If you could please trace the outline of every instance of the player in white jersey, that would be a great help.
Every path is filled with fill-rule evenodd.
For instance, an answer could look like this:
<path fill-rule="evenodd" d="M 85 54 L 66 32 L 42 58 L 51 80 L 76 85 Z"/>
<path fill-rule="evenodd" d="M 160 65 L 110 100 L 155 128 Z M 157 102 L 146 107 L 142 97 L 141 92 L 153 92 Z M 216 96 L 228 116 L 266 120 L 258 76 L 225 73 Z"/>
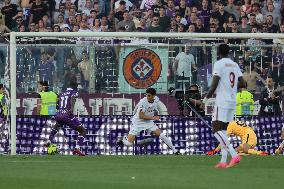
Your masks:
<path fill-rule="evenodd" d="M 246 85 L 245 84 L 241 71 L 237 63 L 228 58 L 229 50 L 229 46 L 225 44 L 221 44 L 218 48 L 218 52 L 221 59 L 217 61 L 214 65 L 213 72 L 213 77 L 211 86 L 206 96 L 203 100 L 203 107 L 206 102 L 215 92 L 216 94 L 216 98 L 214 110 L 212 117 L 212 123 L 214 135 L 220 143 L 221 147 L 221 152 L 222 156 L 221 161 L 214 167 L 219 168 L 228 168 L 233 166 L 240 162 L 241 158 L 230 144 L 226 134 L 227 127 L 229 122 L 233 121 L 236 105 L 236 96 L 238 87 L 242 87 Z M 227 157 L 228 151 L 232 157 L 231 161 L 227 165 Z"/>
<path fill-rule="evenodd" d="M 130 146 L 132 145 L 134 141 L 136 136 L 140 134 L 140 132 L 146 130 L 159 137 L 162 141 L 166 143 L 169 148 L 171 148 L 176 155 L 181 154 L 175 148 L 169 138 L 164 135 L 154 122 L 160 120 L 160 117 L 154 115 L 155 111 L 157 111 L 157 103 L 159 102 L 159 98 L 156 95 L 156 90 L 153 88 L 148 88 L 146 91 L 146 97 L 140 100 L 136 107 L 132 121 L 132 125 L 129 132 L 127 137 L 125 137 L 117 142 L 117 145 L 123 145 Z"/>

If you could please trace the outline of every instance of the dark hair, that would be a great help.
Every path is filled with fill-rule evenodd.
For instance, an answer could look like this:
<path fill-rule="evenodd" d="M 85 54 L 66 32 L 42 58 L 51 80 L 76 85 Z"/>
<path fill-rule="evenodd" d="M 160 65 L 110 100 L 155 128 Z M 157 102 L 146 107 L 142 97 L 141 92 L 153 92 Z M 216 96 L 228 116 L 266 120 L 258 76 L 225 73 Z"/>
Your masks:
<path fill-rule="evenodd" d="M 4 88 L 4 85 L 2 84 L 0 84 L 0 89 Z"/>
<path fill-rule="evenodd" d="M 148 93 L 152 95 L 156 95 L 156 90 L 153 88 L 148 88 L 146 91 L 146 93 Z"/>
<path fill-rule="evenodd" d="M 75 77 L 72 77 L 69 81 L 69 87 L 75 90 L 77 90 L 78 86 L 77 81 Z"/>
<path fill-rule="evenodd" d="M 44 86 L 48 86 L 48 81 L 40 81 L 40 83 L 39 81 L 40 85 Z"/>
<path fill-rule="evenodd" d="M 219 54 L 223 56 L 227 56 L 229 53 L 230 48 L 229 47 L 227 44 L 220 44 L 218 48 L 218 50 Z"/>

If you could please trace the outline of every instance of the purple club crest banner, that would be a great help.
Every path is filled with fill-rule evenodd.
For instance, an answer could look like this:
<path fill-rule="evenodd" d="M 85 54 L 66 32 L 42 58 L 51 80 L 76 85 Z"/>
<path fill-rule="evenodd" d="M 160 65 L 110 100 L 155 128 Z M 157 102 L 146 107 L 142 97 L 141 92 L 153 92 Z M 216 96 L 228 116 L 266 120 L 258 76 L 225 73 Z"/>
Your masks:
<path fill-rule="evenodd" d="M 144 93 L 145 89 L 152 87 L 156 89 L 160 93 L 166 93 L 168 88 L 167 80 L 168 60 L 168 48 L 156 48 L 152 47 L 142 48 L 129 47 L 125 47 L 120 49 L 119 72 L 119 92 L 124 93 Z"/>

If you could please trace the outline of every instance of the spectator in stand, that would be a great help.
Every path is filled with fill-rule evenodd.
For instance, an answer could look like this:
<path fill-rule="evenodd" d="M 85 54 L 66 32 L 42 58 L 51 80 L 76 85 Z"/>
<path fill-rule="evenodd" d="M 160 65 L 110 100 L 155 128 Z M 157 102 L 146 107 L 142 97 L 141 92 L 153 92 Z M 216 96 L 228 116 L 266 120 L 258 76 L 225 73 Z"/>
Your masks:
<path fill-rule="evenodd" d="M 267 10 L 265 14 L 264 15 L 267 19 L 267 16 L 271 15 L 273 19 L 273 24 L 277 26 L 280 24 L 281 24 L 281 17 L 278 11 L 277 13 L 274 8 L 274 6 L 271 2 L 270 4 L 268 4 Z"/>
<path fill-rule="evenodd" d="M 194 56 L 191 54 L 190 53 L 190 48 L 189 46 L 185 46 L 187 47 L 183 48 L 183 51 L 179 52 L 175 59 L 173 69 L 174 74 L 176 77 L 175 82 L 175 86 L 176 88 L 180 88 L 182 87 L 181 83 L 187 83 L 191 84 L 192 78 L 192 71 L 197 69 L 195 62 Z"/>
<path fill-rule="evenodd" d="M 56 32 L 61 32 L 60 26 L 58 25 L 54 25 L 53 27 L 53 31 Z"/>
<path fill-rule="evenodd" d="M 173 0 L 168 0 L 167 3 L 166 16 L 170 17 L 171 18 L 175 17 L 176 13 L 175 5 Z"/>
<path fill-rule="evenodd" d="M 37 28 L 35 23 L 30 23 L 29 26 L 29 32 L 38 32 Z"/>
<path fill-rule="evenodd" d="M 92 30 L 90 30 L 87 24 L 87 21 L 86 20 L 82 20 L 80 24 L 80 28 L 78 32 L 92 32 Z"/>
<path fill-rule="evenodd" d="M 63 19 L 65 18 L 64 17 L 68 17 L 68 15 L 65 11 L 65 7 L 62 3 L 59 7 L 59 10 L 58 11 L 56 10 L 53 15 L 53 19 L 54 23 L 58 23 L 59 21 L 59 16 L 62 15 L 63 17 Z M 63 21 L 64 23 L 64 19 Z"/>
<path fill-rule="evenodd" d="M 12 22 L 13 16 L 14 18 L 17 14 L 17 5 L 15 4 L 11 4 L 11 0 L 5 0 L 5 6 L 2 7 L 1 12 L 3 16 L 4 14 L 5 18 L 5 25 L 10 29 L 12 29 Z"/>
<path fill-rule="evenodd" d="M 206 33 L 207 32 L 203 25 L 202 20 L 201 18 L 197 18 L 196 21 L 196 28 L 195 26 L 196 30 L 194 30 L 198 33 Z"/>
<path fill-rule="evenodd" d="M 98 18 L 94 20 L 94 23 L 92 27 L 92 31 L 97 32 L 101 32 L 102 30 L 100 24 L 100 18 L 99 20 Z"/>
<path fill-rule="evenodd" d="M 229 15 L 227 18 L 226 22 L 223 24 L 223 26 L 225 30 L 225 32 L 229 32 L 233 29 L 232 28 L 233 23 L 235 20 L 233 15 Z"/>
<path fill-rule="evenodd" d="M 244 0 L 244 4 L 241 6 L 241 10 L 245 12 L 247 14 L 251 13 L 252 8 L 251 5 L 251 0 Z"/>
<path fill-rule="evenodd" d="M 259 3 L 254 3 L 252 6 L 252 11 L 251 13 L 256 15 L 256 21 L 258 25 L 262 25 L 263 21 L 264 21 L 264 17 L 262 13 L 261 15 L 260 8 L 260 7 Z"/>
<path fill-rule="evenodd" d="M 47 81 L 49 84 L 49 86 L 53 86 L 54 82 L 56 79 L 56 74 L 54 73 L 55 69 L 54 63 L 53 60 L 52 55 L 48 55 L 47 53 L 43 52 L 41 54 L 41 60 L 38 69 L 36 76 L 37 75 L 40 77 L 36 80 L 41 81 Z"/>
<path fill-rule="evenodd" d="M 163 32 L 163 27 L 159 25 L 159 17 L 158 16 L 154 16 L 152 20 L 152 24 L 151 25 L 148 29 L 148 32 Z"/>
<path fill-rule="evenodd" d="M 239 16 L 238 11 L 236 5 L 234 5 L 234 0 L 227 0 L 227 4 L 224 8 L 224 10 L 231 14 L 233 14 L 235 18 L 238 18 Z"/>
<path fill-rule="evenodd" d="M 149 29 L 146 27 L 146 22 L 144 18 L 141 18 L 140 21 L 140 25 L 138 25 L 137 30 L 139 32 L 145 32 Z"/>
<path fill-rule="evenodd" d="M 152 9 L 150 8 L 154 5 L 156 0 L 142 0 L 140 7 L 140 9 L 145 10 L 143 9 L 149 10 L 147 9 Z"/>
<path fill-rule="evenodd" d="M 24 21 L 22 17 L 17 17 L 16 20 L 16 24 L 13 26 L 12 31 L 17 32 L 19 31 L 19 27 L 22 25 L 24 25 L 25 27 L 25 25 Z"/>
<path fill-rule="evenodd" d="M 282 112 L 280 107 L 281 97 L 281 91 L 279 91 L 276 89 L 274 88 L 278 85 L 275 85 L 273 80 L 272 77 L 268 77 L 267 80 L 267 82 L 266 89 L 263 90 L 260 97 L 259 104 L 261 105 L 259 113 L 259 116 L 282 116 Z"/>
<path fill-rule="evenodd" d="M 252 13 L 249 15 L 249 19 L 248 24 L 251 28 L 253 27 L 257 27 L 258 26 L 256 20 L 256 15 Z"/>
<path fill-rule="evenodd" d="M 91 10 L 90 12 L 90 16 L 87 21 L 87 22 L 89 26 L 89 27 L 93 27 L 93 26 L 95 22 L 94 22 L 97 18 L 97 12 L 95 10 Z"/>
<path fill-rule="evenodd" d="M 186 0 L 180 0 L 179 3 L 179 5 L 174 8 L 178 11 L 182 18 L 185 18 L 189 16 L 190 14 L 190 9 L 186 4 Z"/>
<path fill-rule="evenodd" d="M 89 62 L 87 51 L 83 50 L 82 53 L 82 60 L 79 64 L 78 62 L 78 70 L 82 73 L 84 80 L 85 81 L 87 86 L 89 85 L 90 77 L 90 71 L 91 73 L 90 66 L 90 60 Z"/>
<path fill-rule="evenodd" d="M 282 52 L 282 48 L 279 46 L 277 46 L 273 48 L 275 52 L 272 57 L 272 66 L 271 71 L 273 80 L 277 86 L 279 85 L 283 86 L 284 83 L 283 74 L 280 73 L 284 73 L 284 54 Z"/>
<path fill-rule="evenodd" d="M 241 24 L 238 26 L 238 30 L 242 33 L 249 33 L 251 31 L 251 27 L 252 26 L 248 25 L 248 21 L 247 16 L 242 16 L 241 20 Z"/>
<path fill-rule="evenodd" d="M 123 3 L 125 7 L 125 10 L 130 11 L 131 11 L 131 10 L 133 7 L 133 3 L 131 1 L 127 0 L 116 0 L 115 5 L 115 10 L 119 9 L 119 8 Z"/>
<path fill-rule="evenodd" d="M 35 4 L 34 2 L 30 10 L 30 15 L 31 13 L 29 23 L 36 22 L 34 23 L 38 23 L 39 20 L 43 18 L 42 17 L 46 14 L 50 14 L 47 12 L 49 12 L 48 7 L 41 1 L 43 0 L 35 0 Z"/>
<path fill-rule="evenodd" d="M 198 17 L 202 19 L 204 24 L 204 27 L 207 28 L 210 26 L 210 18 L 212 13 L 210 9 L 209 8 L 208 4 L 208 0 L 202 0 L 202 6 L 201 11 L 198 12 Z"/>
<path fill-rule="evenodd" d="M 43 21 L 41 18 L 38 22 L 38 31 L 41 32 L 45 32 L 46 30 L 46 26 L 45 26 Z"/>
<path fill-rule="evenodd" d="M 273 19 L 274 19 L 272 15 L 268 15 L 266 18 L 266 23 L 268 27 L 267 28 L 267 32 L 272 33 L 276 33 L 280 30 L 279 29 L 278 25 L 273 24 Z"/>
<path fill-rule="evenodd" d="M 8 33 L 12 31 L 5 25 L 3 23 L 2 17 L 0 17 L 0 33 Z"/>
<path fill-rule="evenodd" d="M 218 11 L 214 13 L 213 12 L 213 17 L 218 19 L 219 23 L 219 25 L 221 28 L 227 19 L 228 21 L 228 18 L 230 14 L 226 11 L 224 9 L 224 3 L 220 2 L 218 4 Z"/>
<path fill-rule="evenodd" d="M 23 9 L 26 8 L 31 8 L 32 4 L 32 1 L 30 0 L 20 0 L 18 1 L 19 3 L 19 7 Z"/>
<path fill-rule="evenodd" d="M 127 33 L 128 32 L 132 32 L 136 30 L 135 25 L 133 21 L 134 20 L 131 20 L 130 16 L 128 11 L 125 11 L 123 15 L 123 17 L 124 19 L 117 24 L 117 32 L 119 28 L 124 27 L 125 27 Z"/>
<path fill-rule="evenodd" d="M 165 15 L 165 11 L 164 7 L 160 7 L 159 12 L 159 24 L 162 28 L 163 32 L 167 30 L 166 29 L 170 27 L 171 18 Z"/>
<path fill-rule="evenodd" d="M 170 23 L 170 27 L 165 31 L 172 32 L 177 32 L 177 27 L 178 27 L 177 23 L 173 18 Z"/>
<path fill-rule="evenodd" d="M 118 8 L 116 8 L 115 16 L 113 16 L 117 19 L 116 23 L 122 21 L 123 19 L 123 15 L 126 10 L 127 12 L 126 6 L 126 2 L 124 1 L 120 1 L 119 4 Z"/>

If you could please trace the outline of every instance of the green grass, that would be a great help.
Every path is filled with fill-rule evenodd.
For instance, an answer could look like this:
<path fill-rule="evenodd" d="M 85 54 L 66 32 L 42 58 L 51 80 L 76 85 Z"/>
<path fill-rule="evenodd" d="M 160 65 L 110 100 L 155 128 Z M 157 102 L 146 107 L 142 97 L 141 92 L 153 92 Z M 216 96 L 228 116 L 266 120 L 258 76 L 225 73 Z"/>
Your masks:
<path fill-rule="evenodd" d="M 269 156 L 265 157 L 249 156 L 245 156 L 240 164 L 233 168 L 224 170 L 212 168 L 220 158 L 219 156 L 117 156 L 92 156 L 86 157 L 64 156 L 0 156 L 0 189 L 90 189 L 154 189 L 158 188 L 165 189 L 203 189 L 207 188 L 226 189 L 241 189 L 245 188 L 256 189 L 281 188 L 283 183 L 284 156 Z"/>

